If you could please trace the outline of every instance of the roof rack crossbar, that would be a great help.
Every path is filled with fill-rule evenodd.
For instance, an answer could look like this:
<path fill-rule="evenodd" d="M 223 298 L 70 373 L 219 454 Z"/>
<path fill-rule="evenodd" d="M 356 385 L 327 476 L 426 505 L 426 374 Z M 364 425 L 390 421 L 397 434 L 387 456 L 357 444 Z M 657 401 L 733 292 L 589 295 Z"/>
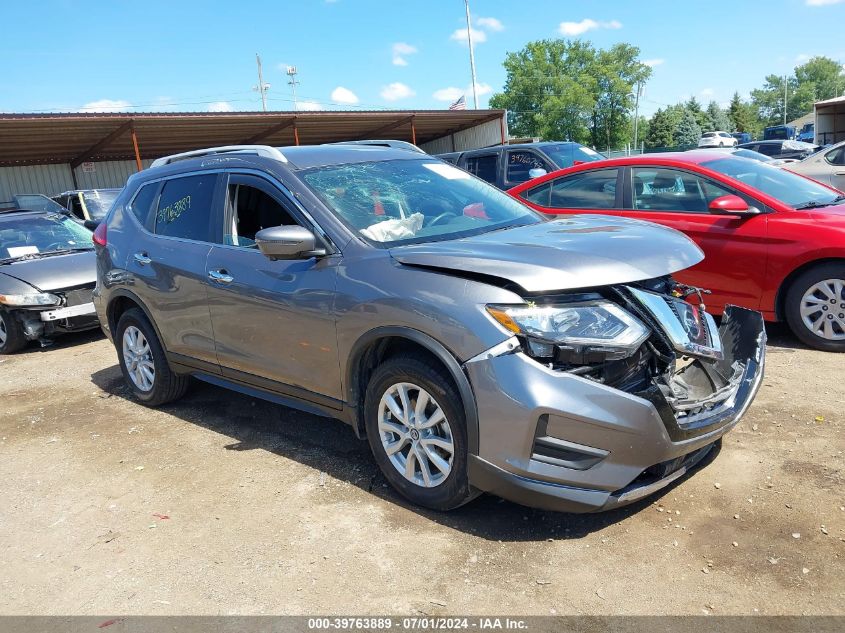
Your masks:
<path fill-rule="evenodd" d="M 281 151 L 275 147 L 264 145 L 230 145 L 190 151 L 171 155 L 159 158 L 153 161 L 151 168 L 167 165 L 181 160 L 185 160 L 191 158 L 228 153 L 248 153 L 275 159 L 284 162 L 288 162 L 287 159 Z"/>

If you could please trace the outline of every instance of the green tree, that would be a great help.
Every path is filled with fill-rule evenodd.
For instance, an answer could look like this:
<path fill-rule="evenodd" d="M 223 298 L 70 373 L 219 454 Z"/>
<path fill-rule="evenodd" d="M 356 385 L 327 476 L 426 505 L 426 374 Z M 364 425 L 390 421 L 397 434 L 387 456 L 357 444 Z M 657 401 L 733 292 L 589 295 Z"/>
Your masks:
<path fill-rule="evenodd" d="M 696 145 L 701 136 L 701 128 L 697 121 L 694 112 L 686 107 L 674 132 L 674 141 L 675 145 L 680 146 Z"/>
<path fill-rule="evenodd" d="M 841 95 L 845 86 L 845 82 L 841 75 L 842 68 L 839 63 L 829 57 L 815 56 L 805 63 L 796 67 L 792 75 L 786 77 L 775 75 L 768 75 L 762 88 L 752 91 L 752 102 L 759 112 L 759 116 L 766 125 L 782 123 L 784 119 L 784 92 L 786 87 L 786 120 L 791 121 L 812 111 L 813 105 L 816 101 L 832 98 Z"/>
<path fill-rule="evenodd" d="M 652 116 L 648 123 L 648 131 L 645 137 L 645 144 L 647 148 L 652 149 L 668 147 L 674 145 L 674 137 L 675 123 L 674 118 L 668 110 L 658 109 Z"/>
<path fill-rule="evenodd" d="M 693 95 L 688 101 L 684 103 L 684 107 L 693 114 L 697 123 L 701 129 L 712 129 L 712 122 L 707 112 L 703 110 L 700 104 Z"/>
<path fill-rule="evenodd" d="M 726 112 L 714 101 L 710 101 L 706 109 L 711 125 L 711 129 L 714 131 L 721 131 L 734 132 L 734 127 L 732 122 Z"/>
<path fill-rule="evenodd" d="M 757 114 L 756 108 L 752 105 L 742 100 L 738 92 L 735 92 L 731 100 L 728 110 L 728 116 L 731 120 L 733 129 L 740 132 L 746 132 L 755 135 L 759 133 L 761 126 Z"/>
<path fill-rule="evenodd" d="M 636 82 L 646 82 L 652 70 L 638 61 L 639 49 L 626 44 L 618 44 L 607 50 L 597 50 L 588 41 L 556 39 L 530 42 L 520 51 L 507 54 L 504 64 L 507 76 L 503 92 L 492 96 L 490 107 L 507 109 L 509 128 L 514 135 L 539 137 L 547 139 L 567 139 L 602 147 L 620 147 L 631 141 L 630 112 L 633 106 L 632 91 Z"/>

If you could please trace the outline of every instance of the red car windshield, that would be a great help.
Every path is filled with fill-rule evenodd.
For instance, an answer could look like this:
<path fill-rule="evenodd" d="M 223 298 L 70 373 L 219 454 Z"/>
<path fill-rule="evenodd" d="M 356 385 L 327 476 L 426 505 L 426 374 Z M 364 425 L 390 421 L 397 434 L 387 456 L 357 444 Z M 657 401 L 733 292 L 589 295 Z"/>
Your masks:
<path fill-rule="evenodd" d="M 757 189 L 774 198 L 796 209 L 827 206 L 841 201 L 843 197 L 836 192 L 813 181 L 783 169 L 757 161 L 732 157 L 725 157 L 700 163 L 702 166 L 732 178 Z"/>

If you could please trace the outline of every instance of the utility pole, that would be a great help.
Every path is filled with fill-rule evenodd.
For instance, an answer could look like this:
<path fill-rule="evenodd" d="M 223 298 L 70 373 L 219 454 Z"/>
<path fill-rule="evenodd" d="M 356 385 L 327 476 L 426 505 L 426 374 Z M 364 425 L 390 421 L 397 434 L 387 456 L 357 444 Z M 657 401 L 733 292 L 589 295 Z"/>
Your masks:
<path fill-rule="evenodd" d="M 266 102 L 266 91 L 269 89 L 270 85 L 263 82 L 262 71 L 262 66 L 260 56 L 256 52 L 256 58 L 258 74 L 258 85 L 253 88 L 260 93 L 262 102 L 262 109 L 265 113 L 267 111 Z"/>
<path fill-rule="evenodd" d="M 784 76 L 784 101 L 783 120 L 785 126 L 787 122 L 787 105 L 788 83 L 788 76 Z"/>
<path fill-rule="evenodd" d="M 469 51 L 471 70 L 472 87 L 473 91 L 474 107 L 475 109 L 479 109 L 476 81 L 476 75 L 471 27 L 470 11 L 469 6 L 469 0 L 465 0 L 465 5 Z"/>
<path fill-rule="evenodd" d="M 638 144 L 638 110 L 639 100 L 641 95 L 642 89 L 642 82 L 638 82 L 637 84 L 635 106 L 634 134 L 633 145 L 635 149 Z"/>
<path fill-rule="evenodd" d="M 297 107 L 296 86 L 299 82 L 296 80 L 297 70 L 296 66 L 288 66 L 286 72 L 289 78 L 288 84 L 291 86 L 293 99 L 294 111 L 296 111 Z"/>

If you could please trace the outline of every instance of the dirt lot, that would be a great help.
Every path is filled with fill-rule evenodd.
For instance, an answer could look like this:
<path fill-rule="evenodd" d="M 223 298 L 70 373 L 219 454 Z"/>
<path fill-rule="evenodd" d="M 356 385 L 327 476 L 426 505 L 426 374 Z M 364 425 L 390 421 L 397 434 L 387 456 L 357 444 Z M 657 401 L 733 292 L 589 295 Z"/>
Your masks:
<path fill-rule="evenodd" d="M 574 516 L 535 511 L 485 496 L 449 515 L 411 508 L 386 487 L 367 450 L 347 426 L 197 383 L 180 404 L 150 411 L 127 398 L 113 348 L 97 334 L 67 337 L 54 347 L 0 359 L 0 474 L 3 492 L 0 510 L 0 614 L 257 614 L 261 613 L 670 614 L 845 614 L 845 435 L 845 357 L 800 349 L 788 335 L 776 329 L 769 348 L 767 378 L 754 406 L 712 463 L 655 498 L 607 515 Z"/>

